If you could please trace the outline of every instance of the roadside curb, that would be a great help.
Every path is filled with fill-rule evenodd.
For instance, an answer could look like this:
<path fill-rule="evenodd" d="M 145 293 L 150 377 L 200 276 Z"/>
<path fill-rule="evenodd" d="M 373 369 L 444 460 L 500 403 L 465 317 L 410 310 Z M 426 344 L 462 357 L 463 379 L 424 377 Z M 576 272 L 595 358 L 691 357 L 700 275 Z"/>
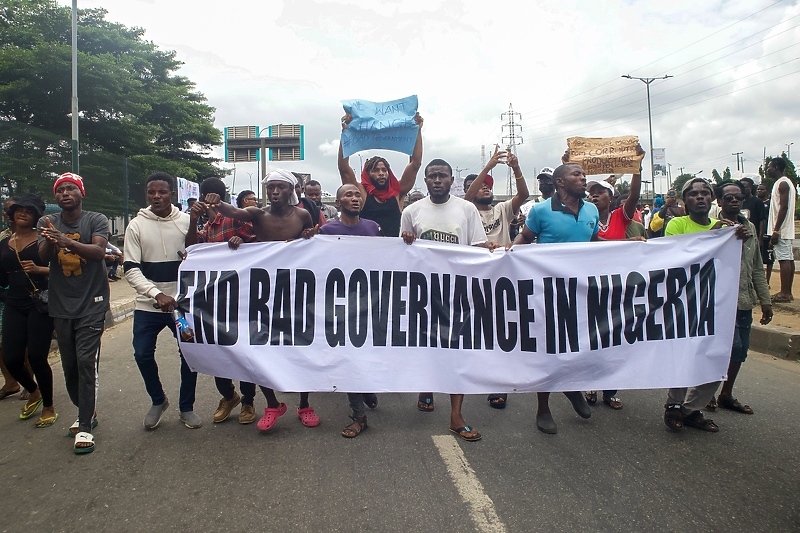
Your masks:
<path fill-rule="evenodd" d="M 104 329 L 108 329 L 121 323 L 132 317 L 135 309 L 135 298 L 130 299 L 111 301 L 109 312 L 107 311 L 104 324 Z M 51 344 L 48 358 L 56 358 L 60 355 L 59 352 L 57 340 L 53 337 Z"/>
<path fill-rule="evenodd" d="M 135 308 L 135 298 L 128 298 L 130 299 L 117 300 L 110 302 L 110 308 L 106 315 L 105 325 L 105 329 L 115 326 L 133 316 Z"/>
<path fill-rule="evenodd" d="M 781 326 L 753 324 L 751 329 L 750 342 L 750 349 L 754 351 L 760 352 L 780 358 L 790 360 L 796 360 L 800 359 L 800 331 Z"/>

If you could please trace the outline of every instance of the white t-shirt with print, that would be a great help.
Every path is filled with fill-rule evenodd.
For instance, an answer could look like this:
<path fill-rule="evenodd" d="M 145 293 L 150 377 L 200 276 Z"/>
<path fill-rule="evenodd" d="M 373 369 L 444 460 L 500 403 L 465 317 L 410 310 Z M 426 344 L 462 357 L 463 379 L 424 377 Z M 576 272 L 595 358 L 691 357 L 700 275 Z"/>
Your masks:
<path fill-rule="evenodd" d="M 457 244 L 476 245 L 487 241 L 487 237 L 478 211 L 472 203 L 457 197 L 450 195 L 448 201 L 442 204 L 435 204 L 427 197 L 412 204 L 403 210 L 401 220 L 401 232 L 408 231 L 413 233 L 420 239 Z"/>
<path fill-rule="evenodd" d="M 512 204 L 513 200 L 508 200 L 492 206 L 490 210 L 478 210 L 486 234 L 489 241 L 506 245 L 511 243 L 509 231 L 509 227 L 511 223 L 516 217 L 513 211 Z"/>

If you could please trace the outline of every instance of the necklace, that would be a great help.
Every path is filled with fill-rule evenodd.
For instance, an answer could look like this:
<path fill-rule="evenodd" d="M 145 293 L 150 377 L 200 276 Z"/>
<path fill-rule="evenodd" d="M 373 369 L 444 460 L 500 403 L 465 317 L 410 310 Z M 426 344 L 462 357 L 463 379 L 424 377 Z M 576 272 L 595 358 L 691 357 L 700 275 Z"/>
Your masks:
<path fill-rule="evenodd" d="M 610 218 L 610 214 L 611 213 L 607 214 L 605 222 L 599 222 L 599 227 L 600 231 L 604 232 L 607 231 Z"/>

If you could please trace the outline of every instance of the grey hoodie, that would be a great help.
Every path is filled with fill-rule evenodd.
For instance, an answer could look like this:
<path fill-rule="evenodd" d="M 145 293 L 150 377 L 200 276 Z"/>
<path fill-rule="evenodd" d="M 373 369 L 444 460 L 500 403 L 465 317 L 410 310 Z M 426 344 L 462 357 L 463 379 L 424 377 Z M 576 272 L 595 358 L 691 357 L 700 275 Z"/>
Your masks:
<path fill-rule="evenodd" d="M 178 296 L 178 269 L 181 263 L 181 256 L 185 251 L 185 237 L 188 231 L 190 220 L 189 215 L 180 211 L 177 207 L 173 206 L 172 211 L 168 217 L 162 218 L 154 214 L 149 207 L 139 210 L 138 215 L 129 223 L 125 235 L 125 276 L 128 282 L 137 291 L 136 310 L 152 312 L 162 312 L 152 307 L 159 292 L 172 297 Z"/>

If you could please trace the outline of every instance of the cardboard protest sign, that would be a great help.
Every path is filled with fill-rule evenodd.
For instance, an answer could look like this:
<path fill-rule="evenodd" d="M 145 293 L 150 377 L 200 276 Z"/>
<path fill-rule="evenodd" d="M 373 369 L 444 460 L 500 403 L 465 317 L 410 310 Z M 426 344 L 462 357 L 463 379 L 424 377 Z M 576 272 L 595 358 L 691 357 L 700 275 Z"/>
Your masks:
<path fill-rule="evenodd" d="M 347 157 L 360 151 L 371 149 L 383 149 L 397 151 L 411 156 L 415 145 L 419 129 L 414 120 L 418 105 L 417 95 L 412 96 L 386 102 L 373 102 L 365 100 L 346 100 L 342 102 L 344 110 L 352 116 L 352 120 L 346 129 L 342 132 L 341 141 L 343 156 Z"/>
<path fill-rule="evenodd" d="M 569 163 L 577 163 L 582 166 L 586 175 L 609 174 L 639 174 L 641 165 L 644 154 L 637 155 L 636 147 L 639 142 L 638 136 L 631 135 L 627 136 L 606 138 L 595 138 L 573 137 L 567 139 L 569 151 Z"/>

